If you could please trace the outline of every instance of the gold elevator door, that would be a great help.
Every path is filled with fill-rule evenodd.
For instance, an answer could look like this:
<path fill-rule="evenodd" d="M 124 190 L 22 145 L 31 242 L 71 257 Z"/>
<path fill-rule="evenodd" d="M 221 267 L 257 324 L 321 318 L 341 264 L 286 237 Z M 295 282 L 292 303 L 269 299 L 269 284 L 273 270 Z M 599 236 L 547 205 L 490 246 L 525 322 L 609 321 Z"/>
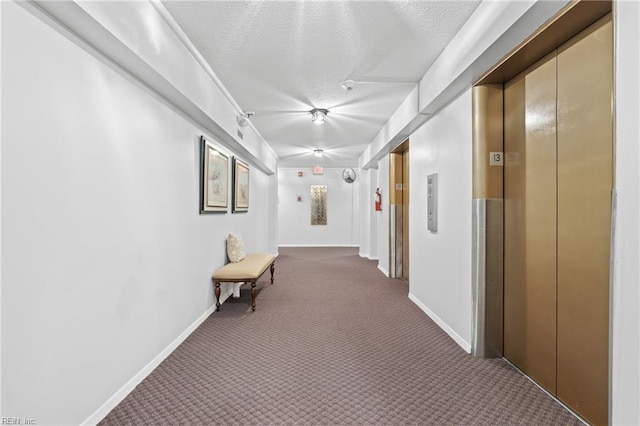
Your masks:
<path fill-rule="evenodd" d="M 613 128 L 612 99 L 613 81 L 612 24 L 610 14 L 591 26 L 505 85 L 504 92 L 505 206 L 504 351 L 505 357 L 592 424 L 606 424 L 608 420 L 609 284 L 611 209 L 611 193 L 613 186 Z"/>
<path fill-rule="evenodd" d="M 507 358 L 551 393 L 556 393 L 556 237 L 557 231 L 556 210 L 556 58 L 554 53 L 505 85 L 504 95 L 505 127 L 504 139 L 505 155 L 504 184 L 505 231 L 504 238 L 504 316 L 504 353 Z"/>

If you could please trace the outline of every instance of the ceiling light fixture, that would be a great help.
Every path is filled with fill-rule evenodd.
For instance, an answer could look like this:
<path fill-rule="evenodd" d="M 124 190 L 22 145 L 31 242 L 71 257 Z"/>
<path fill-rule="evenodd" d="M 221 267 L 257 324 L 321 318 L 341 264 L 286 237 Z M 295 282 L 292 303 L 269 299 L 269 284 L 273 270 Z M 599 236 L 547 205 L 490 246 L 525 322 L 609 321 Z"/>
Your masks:
<path fill-rule="evenodd" d="M 312 115 L 312 122 L 315 124 L 324 124 L 326 121 L 326 115 L 327 115 L 329 111 L 325 109 L 319 109 L 317 108 L 310 111 Z"/>
<path fill-rule="evenodd" d="M 315 149 L 313 152 L 314 156 L 317 158 L 319 158 L 323 156 L 323 150 L 321 149 Z"/>

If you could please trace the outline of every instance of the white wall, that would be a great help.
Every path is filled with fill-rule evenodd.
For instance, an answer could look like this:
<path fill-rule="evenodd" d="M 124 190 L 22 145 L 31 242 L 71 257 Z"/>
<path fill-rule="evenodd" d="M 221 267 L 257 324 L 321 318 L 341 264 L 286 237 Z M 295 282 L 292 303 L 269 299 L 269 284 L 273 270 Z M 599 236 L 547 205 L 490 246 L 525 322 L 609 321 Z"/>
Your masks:
<path fill-rule="evenodd" d="M 359 192 L 361 177 L 358 169 L 355 183 L 347 184 L 342 178 L 343 168 L 325 168 L 323 175 L 314 175 L 311 168 L 278 168 L 278 240 L 280 246 L 358 246 L 360 229 L 359 222 L 360 215 Z M 310 225 L 310 189 L 310 185 L 327 185 L 327 225 Z M 299 177 L 297 172 L 302 172 L 303 176 Z M 296 201 L 299 195 L 303 201 Z"/>
<path fill-rule="evenodd" d="M 359 198 L 357 202 L 362 210 L 361 214 L 356 219 L 356 225 L 359 229 L 359 254 L 361 257 L 370 258 L 370 246 L 371 235 L 370 231 L 372 214 L 368 211 L 373 209 L 373 199 L 372 192 L 370 188 L 370 180 L 371 170 L 360 170 L 359 175 Z"/>
<path fill-rule="evenodd" d="M 376 220 L 376 240 L 378 259 L 378 268 L 387 276 L 389 276 L 389 193 L 389 156 L 385 155 L 378 163 L 378 167 L 376 175 L 377 180 L 375 186 L 380 189 L 382 196 L 382 211 L 375 212 Z"/>
<path fill-rule="evenodd" d="M 471 333 L 471 204 L 472 166 L 471 91 L 470 89 L 434 117 L 410 137 L 410 179 L 411 187 L 410 220 L 411 237 L 410 242 L 410 297 L 466 350 L 470 351 Z M 438 230 L 435 234 L 427 229 L 427 175 L 438 172 Z"/>
<path fill-rule="evenodd" d="M 377 169 L 360 170 L 360 176 L 361 176 L 359 188 L 360 196 L 359 204 L 361 212 L 358 219 L 360 232 L 360 256 L 373 260 L 377 260 L 377 218 L 380 212 L 375 211 L 374 196 L 377 186 Z"/>
<path fill-rule="evenodd" d="M 40 424 L 77 424 L 87 419 L 194 323 L 209 312 L 213 303 L 211 273 L 225 262 L 225 236 L 232 231 L 243 235 L 248 250 L 273 251 L 276 242 L 270 240 L 269 211 L 275 212 L 275 178 L 252 168 L 249 214 L 198 215 L 199 139 L 202 130 L 132 78 L 108 65 L 14 3 L 2 3 L 2 416 L 30 417 Z"/>
<path fill-rule="evenodd" d="M 378 187 L 378 169 L 368 169 L 369 174 L 368 178 L 370 191 L 368 195 L 368 201 L 365 197 L 365 203 L 361 208 L 366 210 L 367 202 L 371 209 L 369 212 L 369 230 L 368 234 L 369 240 L 369 258 L 373 260 L 379 259 L 378 252 L 378 239 L 380 238 L 377 231 L 378 225 L 378 217 L 382 215 L 381 212 L 374 209 L 374 202 L 373 198 L 375 191 Z M 361 239 L 363 236 L 361 233 Z"/>
<path fill-rule="evenodd" d="M 611 406 L 613 425 L 640 425 L 640 338 L 640 293 L 639 289 L 640 277 L 640 151 L 639 147 L 640 135 L 640 79 L 640 30 L 638 26 L 640 19 L 640 2 L 614 1 L 616 81 L 615 105 L 616 121 L 616 169 L 617 209 L 615 217 L 616 229 L 614 251 L 614 279 L 612 291 L 612 335 L 613 347 L 611 359 L 612 383 Z"/>

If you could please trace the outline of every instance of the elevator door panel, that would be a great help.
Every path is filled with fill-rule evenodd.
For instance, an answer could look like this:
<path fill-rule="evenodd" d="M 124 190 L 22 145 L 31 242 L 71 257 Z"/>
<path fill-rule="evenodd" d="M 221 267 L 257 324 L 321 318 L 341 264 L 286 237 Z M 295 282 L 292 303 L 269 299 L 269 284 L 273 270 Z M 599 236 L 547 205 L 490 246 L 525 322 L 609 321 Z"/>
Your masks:
<path fill-rule="evenodd" d="M 557 397 L 594 424 L 606 424 L 608 419 L 609 280 L 611 204 L 611 193 L 613 186 L 613 172 L 612 69 L 612 23 L 610 18 L 595 24 L 558 49 L 558 284 Z"/>
<path fill-rule="evenodd" d="M 556 90 L 556 55 L 550 55 L 505 85 L 504 96 L 504 140 L 505 158 L 504 181 L 505 234 L 504 257 L 504 355 L 512 362 L 549 391 L 555 394 L 556 380 Z"/>

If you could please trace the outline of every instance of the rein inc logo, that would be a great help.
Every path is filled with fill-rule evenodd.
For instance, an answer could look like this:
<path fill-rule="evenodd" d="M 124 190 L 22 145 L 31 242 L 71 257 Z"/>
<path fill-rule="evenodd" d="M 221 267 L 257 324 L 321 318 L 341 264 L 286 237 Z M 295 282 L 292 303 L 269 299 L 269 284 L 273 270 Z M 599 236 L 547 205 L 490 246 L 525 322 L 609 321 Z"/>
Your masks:
<path fill-rule="evenodd" d="M 2 417 L 0 420 L 0 424 L 3 425 L 35 425 L 38 423 L 33 419 L 25 417 Z"/>

